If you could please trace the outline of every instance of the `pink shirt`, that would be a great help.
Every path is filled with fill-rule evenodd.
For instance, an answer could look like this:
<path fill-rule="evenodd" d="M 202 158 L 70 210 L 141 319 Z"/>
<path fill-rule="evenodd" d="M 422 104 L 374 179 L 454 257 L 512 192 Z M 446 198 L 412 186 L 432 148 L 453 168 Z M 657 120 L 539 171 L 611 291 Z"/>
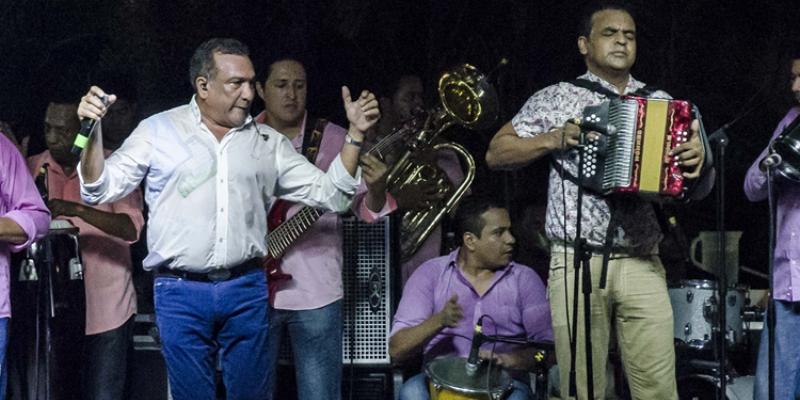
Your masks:
<path fill-rule="evenodd" d="M 129 245 L 132 243 L 110 235 L 76 217 L 57 217 L 57 219 L 66 219 L 79 228 L 80 245 L 84 276 L 86 304 L 86 335 L 102 333 L 119 327 L 136 312 L 136 296 L 132 279 L 132 268 Z M 28 158 L 28 165 L 32 175 L 36 175 L 43 164 L 48 163 L 48 186 L 49 198 L 69 201 L 86 205 L 81 199 L 79 181 L 76 171 L 66 176 L 61 166 L 51 157 L 49 150 Z M 112 203 L 89 206 L 102 211 L 128 215 L 135 226 L 138 237 L 144 222 L 142 211 L 142 198 L 140 190 L 136 190 L 122 199 Z"/>
<path fill-rule="evenodd" d="M 15 146 L 0 131 L 0 217 L 9 218 L 22 228 L 28 238 L 24 243 L 16 244 L 8 242 L 0 241 L 0 318 L 7 318 L 11 316 L 10 293 L 10 253 L 20 251 L 47 234 L 50 220 L 50 215 L 25 167 L 25 161 Z"/>
<path fill-rule="evenodd" d="M 292 279 L 284 282 L 276 293 L 273 303 L 275 308 L 290 310 L 303 310 L 320 308 L 343 298 L 342 268 L 343 264 L 341 219 L 338 214 L 328 212 L 318 220 L 284 253 L 281 266 L 283 272 L 292 275 Z M 326 171 L 341 150 L 347 131 L 339 126 L 329 122 L 325 127 L 315 165 Z M 362 220 L 372 222 L 396 209 L 396 202 L 388 194 L 383 209 L 376 213 L 369 210 L 364 200 L 367 190 L 363 180 L 351 207 L 353 212 Z M 299 133 L 291 142 L 297 151 L 301 153 L 306 121 L 305 118 Z M 289 210 L 288 216 L 293 215 L 304 206 L 298 203 Z M 263 112 L 255 118 L 257 122 L 264 123 L 265 115 Z"/>

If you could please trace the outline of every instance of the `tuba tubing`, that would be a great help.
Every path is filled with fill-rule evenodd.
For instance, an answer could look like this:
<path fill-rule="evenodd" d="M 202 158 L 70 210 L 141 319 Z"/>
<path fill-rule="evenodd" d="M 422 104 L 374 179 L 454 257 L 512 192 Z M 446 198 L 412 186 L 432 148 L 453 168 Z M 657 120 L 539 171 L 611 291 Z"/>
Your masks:
<path fill-rule="evenodd" d="M 415 254 L 445 215 L 453 211 L 474 180 L 476 166 L 472 155 L 462 146 L 453 142 L 435 142 L 439 135 L 456 124 L 472 130 L 484 129 L 494 123 L 499 113 L 496 92 L 485 76 L 473 66 L 468 64 L 460 64 L 443 74 L 439 79 L 438 88 L 440 103 L 428 116 L 421 130 L 406 143 L 406 150 L 390 171 L 386 182 L 390 192 L 395 192 L 407 185 L 433 180 L 442 198 L 428 209 L 414 210 L 407 210 L 403 212 L 400 230 L 400 246 L 401 260 L 405 261 Z M 417 162 L 412 155 L 428 148 L 435 152 L 451 150 L 463 161 L 464 173 L 464 181 L 454 189 L 446 174 L 433 162 Z"/>
<path fill-rule="evenodd" d="M 450 194 L 435 205 L 427 209 L 421 210 L 408 210 L 403 214 L 401 228 L 401 260 L 405 261 L 417 252 L 445 215 L 451 213 L 466 193 L 474 180 L 476 167 L 474 159 L 471 155 L 462 145 L 452 142 L 441 142 L 431 148 L 436 151 L 450 150 L 457 154 L 463 161 L 465 168 L 464 180 Z M 439 192 L 451 190 L 451 186 L 447 175 L 437 167 L 439 174 Z M 407 175 L 404 183 L 408 184 L 423 178 L 418 178 L 419 173 Z M 412 165 L 406 162 L 412 152 L 407 152 L 397 165 Z"/>

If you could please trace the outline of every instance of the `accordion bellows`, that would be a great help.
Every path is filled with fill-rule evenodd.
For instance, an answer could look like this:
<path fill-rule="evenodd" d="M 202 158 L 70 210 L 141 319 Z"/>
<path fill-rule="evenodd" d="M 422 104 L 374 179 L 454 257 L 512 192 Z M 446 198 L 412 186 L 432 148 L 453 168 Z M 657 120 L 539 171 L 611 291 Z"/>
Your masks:
<path fill-rule="evenodd" d="M 647 197 L 681 197 L 684 191 L 684 179 L 677 159 L 669 154 L 672 149 L 689 140 L 690 125 L 693 118 L 691 103 L 681 100 L 650 99 L 632 96 L 623 96 L 585 109 L 582 120 L 601 134 L 599 139 L 588 143 L 583 149 L 582 181 L 584 186 L 600 194 L 623 193 L 634 193 Z"/>

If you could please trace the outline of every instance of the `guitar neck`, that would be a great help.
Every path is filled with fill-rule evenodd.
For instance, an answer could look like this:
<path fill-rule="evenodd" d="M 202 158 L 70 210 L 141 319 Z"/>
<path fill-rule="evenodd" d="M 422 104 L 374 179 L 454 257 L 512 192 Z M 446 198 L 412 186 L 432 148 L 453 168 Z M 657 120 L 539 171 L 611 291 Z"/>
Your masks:
<path fill-rule="evenodd" d="M 269 233 L 268 246 L 268 255 L 274 259 L 280 258 L 289 247 L 319 219 L 324 213 L 324 211 L 309 206 L 305 206 L 293 216 L 282 223 Z"/>

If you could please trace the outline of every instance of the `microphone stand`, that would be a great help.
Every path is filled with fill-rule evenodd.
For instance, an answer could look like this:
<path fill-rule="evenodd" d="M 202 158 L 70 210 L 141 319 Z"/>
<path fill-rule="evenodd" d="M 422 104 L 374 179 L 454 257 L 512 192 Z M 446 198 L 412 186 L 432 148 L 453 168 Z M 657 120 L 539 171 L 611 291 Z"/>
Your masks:
<path fill-rule="evenodd" d="M 718 251 L 717 270 L 719 275 L 717 316 L 716 321 L 717 327 L 716 331 L 712 330 L 716 339 L 714 350 L 718 359 L 719 389 L 715 399 L 722 400 L 726 398 L 727 375 L 726 371 L 727 359 L 727 339 L 728 334 L 727 323 L 727 291 L 728 287 L 727 274 L 725 219 L 725 202 L 724 198 L 725 184 L 725 149 L 729 142 L 729 138 L 726 133 L 726 128 L 730 125 L 726 124 L 709 136 L 709 141 L 716 144 L 715 150 L 717 159 L 715 200 L 717 208 L 716 219 L 718 238 Z"/>
<path fill-rule="evenodd" d="M 590 296 L 592 292 L 590 262 L 591 255 L 588 250 L 585 239 L 581 237 L 582 206 L 583 194 L 583 176 L 584 158 L 582 153 L 586 138 L 585 132 L 582 128 L 579 136 L 578 155 L 577 186 L 576 204 L 577 208 L 573 262 L 574 278 L 572 326 L 574 331 L 570 345 L 570 350 L 569 395 L 577 398 L 576 365 L 577 339 L 577 319 L 579 274 L 582 270 L 583 280 L 582 292 L 584 303 L 584 321 L 587 386 L 587 399 L 594 399 L 591 330 L 591 301 Z"/>
<path fill-rule="evenodd" d="M 767 312 L 768 348 L 768 396 L 769 400 L 775 400 L 775 335 L 776 317 L 774 293 L 774 283 L 773 279 L 774 269 L 774 256 L 776 245 L 776 233 L 777 227 L 776 220 L 777 216 L 776 207 L 776 200 L 774 190 L 774 172 L 778 164 L 772 164 L 767 169 L 767 174 L 769 211 L 769 247 L 770 251 L 768 264 L 769 274 L 768 273 L 769 286 Z"/>
<path fill-rule="evenodd" d="M 529 347 L 533 347 L 539 350 L 534 356 L 536 363 L 534 372 L 536 376 L 536 383 L 534 392 L 536 399 L 544 400 L 548 398 L 546 391 L 548 353 L 555 350 L 554 344 L 550 342 L 544 342 L 531 340 L 524 337 L 516 336 L 488 335 L 481 334 L 482 343 L 489 342 L 501 342 L 520 345 Z"/>

